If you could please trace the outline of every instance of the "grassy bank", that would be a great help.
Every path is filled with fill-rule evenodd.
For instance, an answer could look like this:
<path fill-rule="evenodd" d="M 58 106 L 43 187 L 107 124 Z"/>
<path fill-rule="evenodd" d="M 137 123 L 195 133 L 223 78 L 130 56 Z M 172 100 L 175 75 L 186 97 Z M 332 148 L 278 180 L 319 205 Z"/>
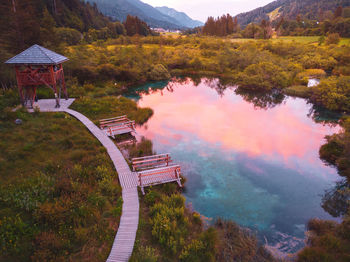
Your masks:
<path fill-rule="evenodd" d="M 0 123 L 0 179 L 1 183 L 0 190 L 0 240 L 1 250 L 0 261 L 27 261 L 31 259 L 35 261 L 65 261 L 70 260 L 81 261 L 91 256 L 91 261 L 105 261 L 111 247 L 121 212 L 121 189 L 118 183 L 117 175 L 106 151 L 80 122 L 62 113 L 42 113 L 30 114 L 23 111 L 19 111 L 15 113 L 8 113 L 6 119 Z M 14 124 L 17 117 L 24 122 L 20 125 Z"/>
<path fill-rule="evenodd" d="M 78 120 L 64 113 L 43 113 L 37 112 L 30 114 L 22 109 L 12 113 L 12 109 L 18 102 L 17 92 L 10 90 L 0 94 L 0 171 L 0 261 L 84 261 L 87 257 L 91 261 L 105 261 L 110 251 L 118 226 L 122 208 L 121 190 L 116 171 L 105 149 Z M 138 108 L 135 102 L 124 98 L 108 97 L 94 99 L 87 97 L 78 99 L 73 107 L 95 120 L 106 117 L 125 114 L 139 123 L 145 122 L 152 114 L 152 110 Z M 22 123 L 16 124 L 15 119 L 20 119 Z"/>

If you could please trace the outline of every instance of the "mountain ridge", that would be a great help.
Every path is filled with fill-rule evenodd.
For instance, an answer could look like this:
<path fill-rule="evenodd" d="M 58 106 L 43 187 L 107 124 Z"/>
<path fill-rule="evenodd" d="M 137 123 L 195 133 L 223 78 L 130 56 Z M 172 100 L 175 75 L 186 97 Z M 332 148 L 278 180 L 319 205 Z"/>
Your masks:
<path fill-rule="evenodd" d="M 136 16 L 147 23 L 151 27 L 161 27 L 165 29 L 184 29 L 189 28 L 190 19 L 193 23 L 198 22 L 193 20 L 184 13 L 173 10 L 178 13 L 174 14 L 175 18 L 166 14 L 164 10 L 162 12 L 156 8 L 139 0 L 85 0 L 86 2 L 95 3 L 100 11 L 105 15 L 115 20 L 125 21 L 127 15 L 131 15 Z M 175 17 L 182 17 L 185 21 L 180 21 L 177 19 Z"/>
<path fill-rule="evenodd" d="M 187 27 L 189 28 L 193 28 L 201 26 L 205 25 L 204 24 L 203 22 L 196 20 L 194 20 L 191 18 L 184 12 L 177 11 L 176 9 L 167 7 L 168 6 L 162 6 L 160 7 L 155 7 L 156 9 L 164 14 L 169 16 L 175 19 L 180 23 L 181 23 Z"/>
<path fill-rule="evenodd" d="M 245 26 L 252 22 L 256 23 L 260 23 L 262 19 L 270 20 L 269 14 L 270 14 L 279 8 L 278 12 L 278 16 L 274 16 L 275 18 L 282 17 L 289 19 L 296 19 L 297 16 L 300 15 L 308 19 L 317 20 L 319 17 L 320 12 L 325 12 L 329 11 L 333 12 L 338 6 L 346 7 L 350 6 L 350 0 L 335 0 L 331 1 L 327 0 L 276 0 L 262 7 L 257 8 L 252 10 L 248 12 L 241 13 L 236 16 L 237 20 L 240 25 Z"/>

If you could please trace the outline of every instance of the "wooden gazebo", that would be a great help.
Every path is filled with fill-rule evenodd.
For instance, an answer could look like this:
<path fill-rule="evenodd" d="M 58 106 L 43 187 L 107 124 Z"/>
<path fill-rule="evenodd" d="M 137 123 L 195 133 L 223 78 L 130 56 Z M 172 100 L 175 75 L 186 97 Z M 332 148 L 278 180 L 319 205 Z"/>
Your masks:
<path fill-rule="evenodd" d="M 32 107 L 36 96 L 36 91 L 38 86 L 45 86 L 53 90 L 56 101 L 56 108 L 60 107 L 61 89 L 62 87 L 66 100 L 68 96 L 65 84 L 62 63 L 69 59 L 65 57 L 38 45 L 34 45 L 4 63 L 15 65 L 16 75 L 19 93 L 22 105 Z"/>

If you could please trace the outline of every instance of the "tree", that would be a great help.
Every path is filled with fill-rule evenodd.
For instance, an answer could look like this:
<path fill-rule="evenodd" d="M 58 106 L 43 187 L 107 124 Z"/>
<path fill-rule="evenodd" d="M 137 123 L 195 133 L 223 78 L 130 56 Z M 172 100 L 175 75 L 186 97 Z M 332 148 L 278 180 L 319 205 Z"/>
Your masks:
<path fill-rule="evenodd" d="M 132 36 L 137 34 L 139 35 L 146 36 L 152 33 L 151 32 L 151 31 L 147 24 L 141 20 L 136 16 L 134 16 L 128 15 L 124 24 L 125 29 L 128 36 Z"/>
<path fill-rule="evenodd" d="M 52 47 L 56 45 L 57 45 L 57 39 L 55 31 L 56 23 L 55 21 L 46 8 L 45 8 L 43 12 L 42 18 L 40 22 L 40 43 L 48 47 Z"/>
<path fill-rule="evenodd" d="M 272 28 L 270 22 L 265 20 L 264 18 L 261 22 L 262 34 L 262 35 L 264 39 L 268 39 L 272 37 Z"/>
<path fill-rule="evenodd" d="M 206 35 L 226 36 L 234 33 L 238 31 L 238 25 L 237 18 L 233 19 L 232 15 L 227 14 L 222 16 L 215 19 L 212 17 L 208 17 L 208 18 L 204 26 L 203 25 L 202 33 Z"/>
<path fill-rule="evenodd" d="M 338 6 L 334 13 L 334 19 L 335 19 L 342 16 L 343 10 L 341 6 Z"/>

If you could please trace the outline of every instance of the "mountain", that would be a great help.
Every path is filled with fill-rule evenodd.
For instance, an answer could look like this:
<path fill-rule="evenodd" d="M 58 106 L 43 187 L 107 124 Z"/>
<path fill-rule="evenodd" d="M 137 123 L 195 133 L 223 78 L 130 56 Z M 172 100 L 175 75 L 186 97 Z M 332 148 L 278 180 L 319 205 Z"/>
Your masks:
<path fill-rule="evenodd" d="M 150 27 L 161 27 L 167 29 L 183 29 L 191 27 L 190 23 L 197 25 L 198 24 L 187 16 L 184 12 L 180 19 L 175 18 L 180 16 L 173 17 L 139 0 L 85 0 L 91 3 L 96 3 L 100 11 L 105 15 L 110 17 L 115 20 L 124 21 L 129 14 L 138 17 L 142 20 L 146 22 Z"/>
<path fill-rule="evenodd" d="M 283 16 L 284 18 L 295 19 L 299 15 L 306 18 L 311 19 L 317 20 L 321 12 L 333 11 L 339 6 L 345 7 L 350 6 L 350 0 L 278 0 L 269 4 L 251 11 L 237 15 L 237 20 L 240 25 L 245 26 L 252 22 L 259 23 L 262 19 L 269 20 L 274 20 L 278 18 Z"/>
<path fill-rule="evenodd" d="M 204 22 L 203 24 L 201 21 L 191 19 L 186 13 L 182 12 L 180 12 L 172 8 L 169 8 L 165 6 L 161 7 L 155 7 L 156 9 L 162 13 L 175 19 L 180 24 L 184 25 L 185 27 L 192 28 L 203 26 Z"/>

